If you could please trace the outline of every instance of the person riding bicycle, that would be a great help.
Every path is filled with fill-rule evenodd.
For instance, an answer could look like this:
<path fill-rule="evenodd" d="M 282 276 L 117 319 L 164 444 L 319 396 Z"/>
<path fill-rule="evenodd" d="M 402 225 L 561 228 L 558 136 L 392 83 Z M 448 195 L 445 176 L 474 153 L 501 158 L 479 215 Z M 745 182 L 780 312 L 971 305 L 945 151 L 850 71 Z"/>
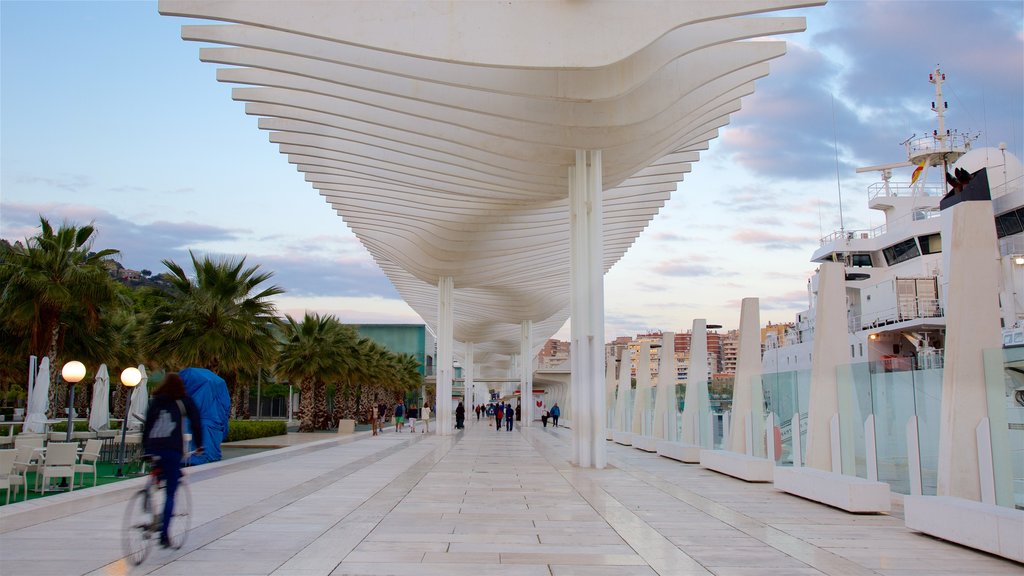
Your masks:
<path fill-rule="evenodd" d="M 148 407 L 143 433 L 143 446 L 146 453 L 159 459 L 160 477 L 165 483 L 166 496 L 161 529 L 160 544 L 165 547 L 170 546 L 169 527 L 174 508 L 174 501 L 181 473 L 181 465 L 185 451 L 183 432 L 183 420 L 187 417 L 191 423 L 192 438 L 196 447 L 195 454 L 202 454 L 203 450 L 202 428 L 199 411 L 190 397 L 186 394 L 183 380 L 178 373 L 171 372 L 166 375 L 161 385 L 156 389 Z"/>

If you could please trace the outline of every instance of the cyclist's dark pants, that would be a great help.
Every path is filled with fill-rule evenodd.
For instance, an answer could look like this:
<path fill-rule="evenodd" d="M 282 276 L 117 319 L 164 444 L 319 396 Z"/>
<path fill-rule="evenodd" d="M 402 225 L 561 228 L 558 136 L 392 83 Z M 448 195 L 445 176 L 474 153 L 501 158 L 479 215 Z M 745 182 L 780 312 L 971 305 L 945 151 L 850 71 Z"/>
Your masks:
<path fill-rule="evenodd" d="M 164 480 L 165 484 L 166 504 L 163 512 L 161 537 L 167 537 L 170 522 L 172 517 L 176 492 L 181 474 L 181 461 L 183 456 L 182 452 L 170 451 L 153 450 L 152 453 L 160 459 L 159 465 L 161 470 L 160 478 Z"/>

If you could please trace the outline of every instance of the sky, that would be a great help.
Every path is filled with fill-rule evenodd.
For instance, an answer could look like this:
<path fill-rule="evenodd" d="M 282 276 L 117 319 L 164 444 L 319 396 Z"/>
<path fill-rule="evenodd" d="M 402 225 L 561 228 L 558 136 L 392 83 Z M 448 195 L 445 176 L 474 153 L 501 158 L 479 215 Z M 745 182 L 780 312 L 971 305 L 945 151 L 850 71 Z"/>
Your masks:
<path fill-rule="evenodd" d="M 276 301 L 280 312 L 301 316 L 306 310 L 332 314 L 349 323 L 423 322 L 403 301 L 343 221 L 276 149 L 215 76 L 216 66 L 198 62 L 199 45 L 180 40 L 180 25 L 199 22 L 158 15 L 155 2 L 23 2 L 0 0 L 0 237 L 13 242 L 37 234 L 40 215 L 55 223 L 96 224 L 96 248 L 119 248 L 124 267 L 162 272 L 165 258 L 187 266 L 189 252 L 242 258 L 274 273 L 273 282 L 288 291 Z M 738 325 L 741 298 L 760 297 L 761 323 L 789 321 L 807 306 L 807 280 L 814 270 L 809 258 L 822 238 L 837 229 L 859 230 L 881 225 L 883 217 L 867 209 L 867 187 L 879 179 L 877 173 L 855 174 L 855 168 L 905 160 L 902 141 L 935 128 L 929 75 L 938 63 L 946 75 L 947 127 L 977 136 L 975 147 L 1005 143 L 1009 152 L 1024 159 L 1024 1 L 834 1 L 823 7 L 779 13 L 807 17 L 807 32 L 784 36 L 789 50 L 771 69 L 683 181 L 664 208 L 605 279 L 606 339 L 657 330 L 687 331 L 697 317 L 730 330 Z M 893 180 L 909 181 L 912 168 L 896 169 Z M 567 325 L 555 336 L 568 340 Z"/>

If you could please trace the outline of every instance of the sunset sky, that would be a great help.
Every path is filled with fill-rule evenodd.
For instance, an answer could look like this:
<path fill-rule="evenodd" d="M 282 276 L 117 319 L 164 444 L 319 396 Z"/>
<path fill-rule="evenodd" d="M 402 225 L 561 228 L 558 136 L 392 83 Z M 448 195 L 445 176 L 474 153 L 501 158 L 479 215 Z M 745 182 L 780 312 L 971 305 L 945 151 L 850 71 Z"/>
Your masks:
<path fill-rule="evenodd" d="M 37 233 L 40 214 L 54 222 L 95 223 L 100 231 L 96 248 L 118 248 L 125 267 L 162 272 L 161 258 L 186 263 L 189 252 L 242 256 L 274 273 L 274 282 L 288 291 L 278 302 L 280 310 L 294 315 L 308 309 L 337 315 L 344 322 L 419 322 L 344 223 L 277 150 L 215 76 L 216 66 L 198 62 L 199 45 L 180 40 L 183 19 L 159 16 L 153 2 L 4 2 L 0 6 L 0 234 L 11 242 Z M 1024 157 L 1024 2 L 876 2 L 834 1 L 823 7 L 786 13 L 807 16 L 807 32 L 788 36 L 788 55 L 771 63 L 771 71 L 682 182 L 670 202 L 606 278 L 606 339 L 657 329 L 686 331 L 695 317 L 733 329 L 738 323 L 741 298 L 760 296 L 762 323 L 788 321 L 806 306 L 806 281 L 814 268 L 808 261 L 820 238 L 839 228 L 839 195 L 845 230 L 867 229 L 883 222 L 867 210 L 867 186 L 878 180 L 877 174 L 855 174 L 856 167 L 906 160 L 901 142 L 935 128 L 929 73 L 939 64 L 946 75 L 947 126 L 977 136 L 976 146 L 1005 145 L 1018 158 Z M 909 181 L 911 168 L 896 170 L 893 179 Z"/>

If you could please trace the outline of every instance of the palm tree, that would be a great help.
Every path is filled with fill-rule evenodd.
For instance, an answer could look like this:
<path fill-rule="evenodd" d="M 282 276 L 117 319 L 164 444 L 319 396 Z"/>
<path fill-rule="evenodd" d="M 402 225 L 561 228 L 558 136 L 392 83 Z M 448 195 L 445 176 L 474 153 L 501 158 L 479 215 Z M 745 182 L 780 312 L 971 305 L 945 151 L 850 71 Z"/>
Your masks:
<path fill-rule="evenodd" d="M 48 219 L 40 217 L 40 233 L 22 243 L 0 245 L 0 313 L 8 331 L 22 334 L 28 339 L 28 352 L 41 357 L 47 355 L 52 366 L 57 366 L 70 328 L 74 327 L 82 331 L 75 340 L 80 346 L 88 348 L 91 335 L 96 334 L 105 310 L 114 310 L 122 305 L 116 286 L 106 269 L 119 250 L 107 249 L 93 252 L 96 230 L 93 225 L 78 226 L 64 222 L 55 232 Z M 50 385 L 51 412 L 57 397 L 56 386 Z M 57 369 L 51 372 L 51 384 L 55 384 Z"/>
<path fill-rule="evenodd" d="M 271 298 L 285 291 L 276 285 L 260 288 L 274 274 L 260 271 L 258 266 L 245 267 L 245 258 L 218 260 L 205 256 L 200 260 L 190 252 L 195 278 L 190 278 L 181 266 L 170 260 L 161 261 L 171 273 L 166 276 L 171 289 L 162 293 L 152 315 L 148 336 L 150 355 L 167 359 L 168 363 L 182 367 L 191 366 L 204 367 L 220 374 L 227 383 L 232 396 L 231 416 L 248 417 L 248 383 L 239 386 L 238 374 L 243 368 L 271 364 L 276 354 L 275 326 L 279 324 Z"/>
<path fill-rule="evenodd" d="M 300 323 L 288 314 L 283 329 L 283 340 L 277 360 L 275 372 L 278 377 L 298 384 L 300 389 L 300 433 L 328 428 L 330 424 L 326 400 L 326 382 L 339 380 L 352 369 L 351 360 L 347 353 L 348 343 L 355 341 L 355 330 L 350 326 L 343 325 L 333 316 L 323 316 L 307 313 Z"/>

